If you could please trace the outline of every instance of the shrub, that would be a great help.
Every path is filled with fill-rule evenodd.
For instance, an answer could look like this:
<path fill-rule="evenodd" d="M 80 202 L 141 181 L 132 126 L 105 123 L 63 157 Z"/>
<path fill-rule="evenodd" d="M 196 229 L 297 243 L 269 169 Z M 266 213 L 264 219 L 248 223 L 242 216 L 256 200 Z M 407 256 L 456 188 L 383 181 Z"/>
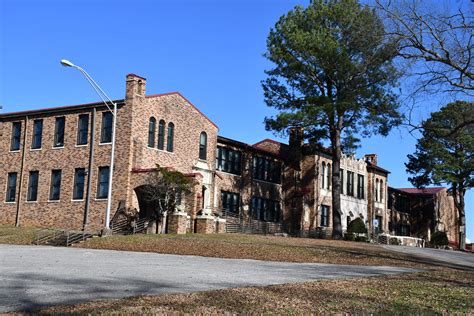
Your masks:
<path fill-rule="evenodd" d="M 354 241 L 355 239 L 355 235 L 352 233 L 348 233 L 344 234 L 344 240 L 350 241 Z"/>
<path fill-rule="evenodd" d="M 447 246 L 448 244 L 448 238 L 446 233 L 441 231 L 436 231 L 438 232 L 433 233 L 431 240 L 432 245 L 435 246 Z"/>
<path fill-rule="evenodd" d="M 398 238 L 392 238 L 394 237 L 390 238 L 389 243 L 391 245 L 400 245 L 400 242 Z"/>
<path fill-rule="evenodd" d="M 349 223 L 347 231 L 348 233 L 363 234 L 367 233 L 367 229 L 364 222 L 361 218 L 358 217 Z"/>
<path fill-rule="evenodd" d="M 365 236 L 357 236 L 355 239 L 356 242 L 367 242 L 367 237 Z"/>

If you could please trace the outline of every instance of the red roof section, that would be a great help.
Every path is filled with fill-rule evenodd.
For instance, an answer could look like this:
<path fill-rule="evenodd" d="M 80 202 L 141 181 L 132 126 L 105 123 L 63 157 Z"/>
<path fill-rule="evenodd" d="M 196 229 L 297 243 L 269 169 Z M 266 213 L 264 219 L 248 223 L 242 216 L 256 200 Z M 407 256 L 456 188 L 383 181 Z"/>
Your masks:
<path fill-rule="evenodd" d="M 397 189 L 406 193 L 415 194 L 421 194 L 432 195 L 436 194 L 445 189 L 444 187 L 434 187 L 430 188 L 419 188 L 421 189 L 415 188 L 399 188 Z"/>
<path fill-rule="evenodd" d="M 214 126 L 218 129 L 218 126 L 212 121 L 203 113 L 191 102 L 179 92 L 168 92 L 170 93 L 155 94 L 151 95 L 147 95 L 146 98 L 151 98 L 164 96 L 173 95 L 177 95 L 184 99 L 187 103 L 188 103 L 199 113 L 204 117 Z"/>

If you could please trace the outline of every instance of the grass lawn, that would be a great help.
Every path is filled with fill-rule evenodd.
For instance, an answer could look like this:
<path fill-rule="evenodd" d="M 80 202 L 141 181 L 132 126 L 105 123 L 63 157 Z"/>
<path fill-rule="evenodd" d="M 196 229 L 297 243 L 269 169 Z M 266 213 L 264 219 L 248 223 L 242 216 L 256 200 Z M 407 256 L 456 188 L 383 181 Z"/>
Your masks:
<path fill-rule="evenodd" d="M 18 228 L 10 226 L 4 226 L 0 225 L 0 244 L 19 244 L 21 245 L 32 244 L 36 237 L 37 232 L 41 230 L 37 228 Z"/>
<path fill-rule="evenodd" d="M 188 294 L 173 294 L 158 296 L 142 296 L 116 300 L 90 302 L 81 304 L 50 307 L 35 312 L 45 314 L 62 314 L 67 313 L 90 314 L 106 313 L 121 314 L 214 314 L 298 314 L 321 313 L 392 314 L 408 315 L 419 314 L 433 315 L 440 314 L 474 314 L 474 273 L 445 269 L 435 271 L 393 276 L 346 280 L 329 280 L 292 284 L 208 291 Z"/>
<path fill-rule="evenodd" d="M 96 301 L 73 305 L 66 305 L 46 308 L 33 312 L 47 314 L 76 313 L 80 314 L 99 313 L 137 314 L 168 313 L 228 314 L 239 313 L 266 314 L 303 314 L 324 312 L 370 314 L 474 314 L 474 269 L 470 271 L 450 269 L 441 265 L 424 262 L 417 258 L 387 250 L 380 246 L 364 243 L 303 238 L 296 238 L 235 234 L 218 234 L 209 235 L 191 234 L 189 235 L 150 235 L 110 236 L 106 238 L 94 238 L 74 246 L 78 247 L 194 255 L 229 258 L 240 258 L 279 261 L 369 265 L 391 265 L 427 269 L 426 272 L 400 275 L 342 280 L 326 280 L 292 284 L 209 291 L 186 294 L 173 294 L 158 296 L 141 296 L 118 300 Z M 19 229 L 0 226 L 0 243 L 16 243 L 27 244 L 33 242 L 36 229 Z"/>

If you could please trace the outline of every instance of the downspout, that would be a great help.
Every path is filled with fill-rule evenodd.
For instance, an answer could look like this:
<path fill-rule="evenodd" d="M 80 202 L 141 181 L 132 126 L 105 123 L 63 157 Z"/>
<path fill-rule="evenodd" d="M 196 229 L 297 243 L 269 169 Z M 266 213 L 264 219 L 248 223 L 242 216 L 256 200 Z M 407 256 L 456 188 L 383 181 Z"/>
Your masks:
<path fill-rule="evenodd" d="M 20 169 L 20 177 L 19 182 L 18 199 L 16 217 L 15 226 L 18 227 L 20 226 L 20 214 L 21 206 L 20 208 L 21 202 L 23 177 L 25 160 L 27 158 L 25 157 L 26 151 L 26 142 L 28 126 L 28 116 L 25 116 L 25 121 L 24 134 L 22 148 L 22 157 Z"/>
<path fill-rule="evenodd" d="M 92 184 L 93 167 L 94 161 L 94 153 L 95 141 L 94 143 L 95 135 L 95 130 L 96 110 L 95 106 L 92 110 L 91 124 L 90 145 L 89 159 L 88 166 L 88 170 L 87 174 L 88 176 L 86 196 L 84 216 L 83 225 L 83 230 L 85 230 L 88 224 L 88 218 L 90 207 L 91 190 Z"/>

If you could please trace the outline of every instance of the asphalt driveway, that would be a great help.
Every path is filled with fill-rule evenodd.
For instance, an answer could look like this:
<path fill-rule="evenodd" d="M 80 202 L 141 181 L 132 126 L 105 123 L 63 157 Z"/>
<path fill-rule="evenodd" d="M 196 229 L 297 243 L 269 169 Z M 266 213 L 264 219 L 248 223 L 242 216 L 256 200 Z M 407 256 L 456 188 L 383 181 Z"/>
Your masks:
<path fill-rule="evenodd" d="M 236 287 L 257 286 L 298 282 L 319 279 L 327 279 L 361 277 L 393 274 L 419 271 L 414 269 L 379 266 L 351 266 L 324 264 L 308 264 L 213 258 L 194 256 L 184 256 L 150 253 L 34 246 L 0 245 L 0 312 L 31 309 L 50 305 L 75 303 L 100 299 L 112 299 L 140 295 L 154 295 L 168 293 L 180 293 Z"/>

